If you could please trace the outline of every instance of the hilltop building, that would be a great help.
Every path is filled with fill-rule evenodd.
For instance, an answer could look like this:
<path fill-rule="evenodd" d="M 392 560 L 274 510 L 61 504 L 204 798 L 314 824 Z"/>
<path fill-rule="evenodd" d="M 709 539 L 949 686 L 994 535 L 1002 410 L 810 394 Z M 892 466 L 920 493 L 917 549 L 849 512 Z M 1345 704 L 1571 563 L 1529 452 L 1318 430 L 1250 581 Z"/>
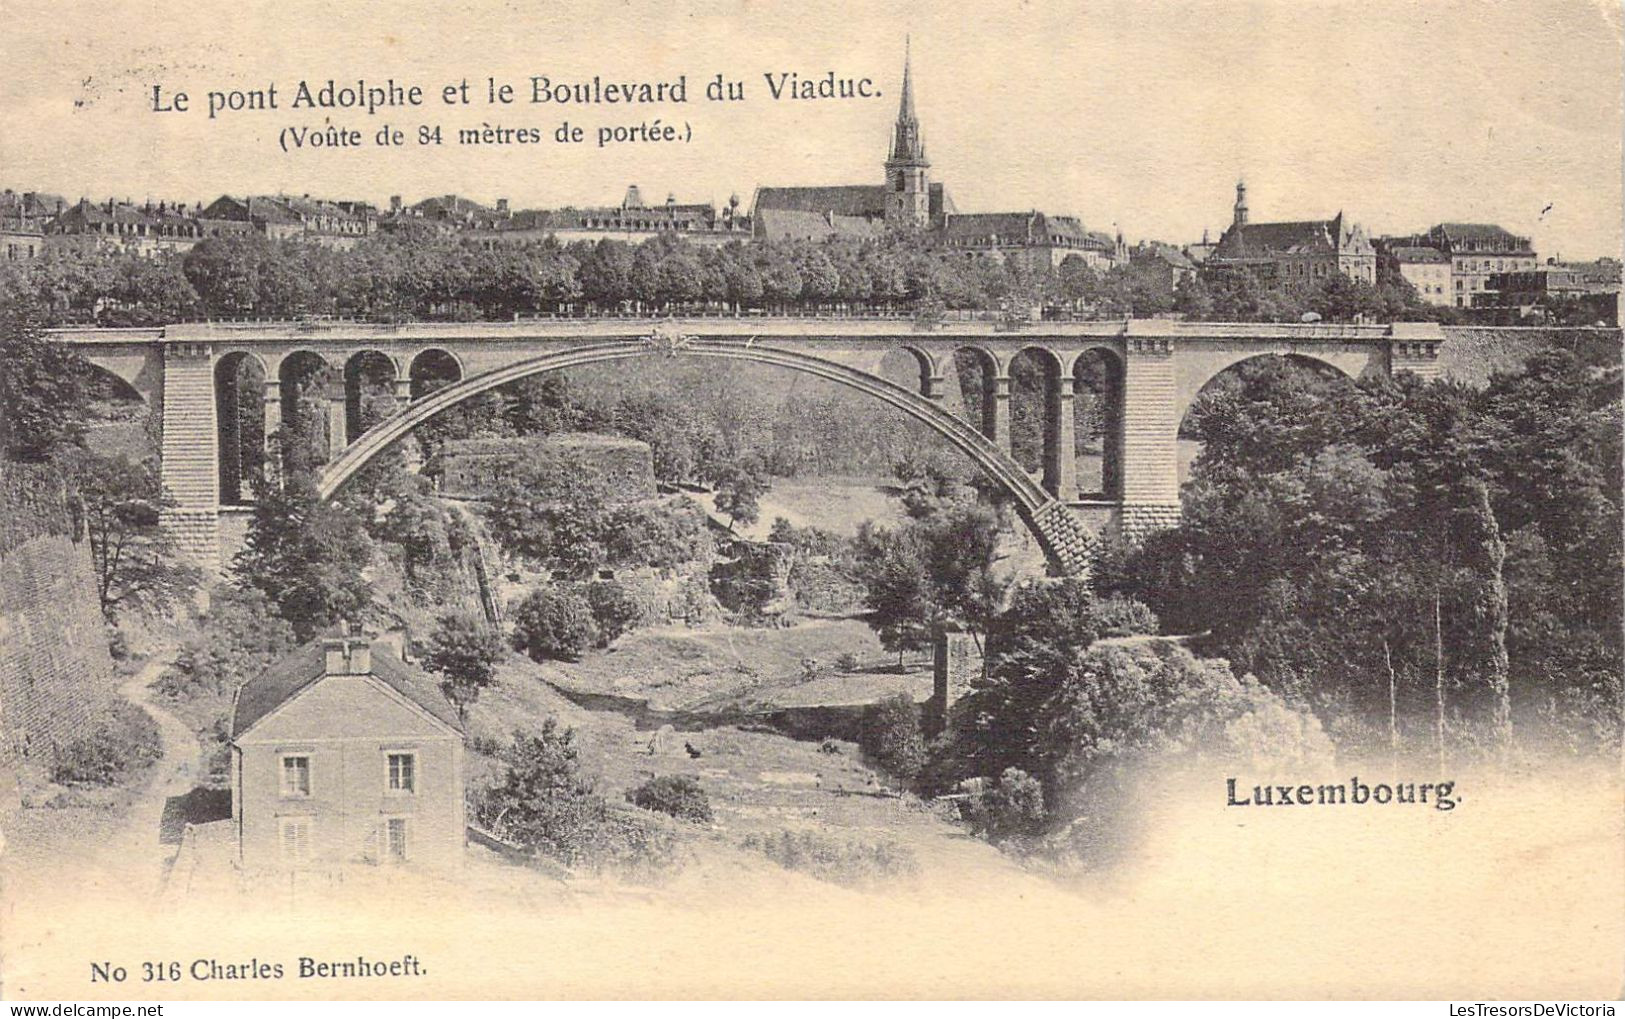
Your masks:
<path fill-rule="evenodd" d="M 1038 265 L 1056 265 L 1074 253 L 1099 270 L 1126 262 L 1128 255 L 1121 238 L 1087 230 L 1078 218 L 1035 211 L 960 213 L 944 184 L 930 179 L 930 163 L 915 102 L 910 57 L 905 53 L 900 99 L 880 183 L 819 186 L 765 186 L 757 188 L 750 217 L 754 237 L 772 240 L 819 240 L 831 237 L 874 238 L 890 232 L 921 232 L 928 244 L 970 257 L 1024 258 Z"/>
<path fill-rule="evenodd" d="M 1247 269 L 1267 278 L 1314 282 L 1339 274 L 1374 285 L 1376 280 L 1376 250 L 1361 226 L 1346 222 L 1341 212 L 1329 220 L 1257 223 L 1251 222 L 1245 181 L 1238 182 L 1232 223 L 1203 263 L 1204 268 Z"/>
<path fill-rule="evenodd" d="M 1416 245 L 1378 245 L 1393 260 L 1401 277 L 1414 287 L 1420 300 L 1429 304 L 1448 306 L 1453 304 L 1451 259 L 1447 254 L 1435 248 Z"/>
<path fill-rule="evenodd" d="M 300 196 L 253 196 L 240 199 L 224 194 L 197 215 L 210 236 L 234 233 L 258 232 L 274 239 L 300 239 L 340 249 L 353 247 L 359 240 L 377 231 L 377 209 L 366 203 L 315 199 L 307 194 Z"/>
<path fill-rule="evenodd" d="M 465 841 L 463 731 L 455 710 L 429 677 L 397 659 L 387 644 L 372 645 L 366 638 L 335 637 L 310 643 L 290 653 L 241 687 L 233 702 L 230 730 L 232 806 L 240 864 L 249 871 L 336 867 L 351 863 L 402 864 L 445 869 L 459 865 Z"/>
<path fill-rule="evenodd" d="M 46 245 L 59 247 L 80 245 L 115 249 L 143 255 L 152 255 L 162 251 L 184 252 L 204 238 L 204 225 L 180 203 L 159 202 L 155 207 L 151 202 L 141 206 L 109 200 L 99 205 L 82 198 L 79 203 L 64 210 L 51 219 L 45 228 Z"/>

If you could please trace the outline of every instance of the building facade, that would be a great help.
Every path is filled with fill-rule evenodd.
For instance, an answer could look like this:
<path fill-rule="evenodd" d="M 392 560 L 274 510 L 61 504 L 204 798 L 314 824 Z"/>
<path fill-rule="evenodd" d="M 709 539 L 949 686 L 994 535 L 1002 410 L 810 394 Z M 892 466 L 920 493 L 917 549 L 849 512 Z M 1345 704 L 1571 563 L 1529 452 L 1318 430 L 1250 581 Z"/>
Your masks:
<path fill-rule="evenodd" d="M 1497 305 L 1499 301 L 1490 277 L 1495 274 L 1534 270 L 1539 262 L 1529 238 L 1517 236 L 1495 224 L 1442 223 L 1410 240 L 1411 244 L 1433 248 L 1449 257 L 1451 268 L 1451 294 L 1453 306 L 1465 308 Z"/>
<path fill-rule="evenodd" d="M 301 239 L 333 248 L 348 249 L 378 229 L 378 212 L 368 203 L 349 201 L 334 202 L 303 195 L 250 196 L 243 199 L 223 194 L 198 214 L 210 236 L 255 231 L 274 239 Z"/>
<path fill-rule="evenodd" d="M 1212 253 L 1203 261 L 1203 268 L 1245 269 L 1267 278 L 1315 284 L 1337 273 L 1375 286 L 1376 279 L 1376 249 L 1361 226 L 1347 222 L 1341 211 L 1330 220 L 1254 223 L 1250 219 L 1245 181 L 1237 183 L 1232 225 L 1225 231 Z"/>
<path fill-rule="evenodd" d="M 398 660 L 387 645 L 374 646 L 364 638 L 331 638 L 304 645 L 241 687 L 233 704 L 230 739 L 233 817 L 240 865 L 246 870 L 333 869 L 355 864 L 396 865 L 443 869 L 460 866 L 465 841 L 463 735 L 456 712 L 430 678 Z"/>
<path fill-rule="evenodd" d="M 1400 276 L 1413 286 L 1422 302 L 1442 306 L 1449 306 L 1455 304 L 1452 280 L 1452 266 L 1450 257 L 1436 248 L 1412 245 L 1394 245 L 1386 248 Z"/>

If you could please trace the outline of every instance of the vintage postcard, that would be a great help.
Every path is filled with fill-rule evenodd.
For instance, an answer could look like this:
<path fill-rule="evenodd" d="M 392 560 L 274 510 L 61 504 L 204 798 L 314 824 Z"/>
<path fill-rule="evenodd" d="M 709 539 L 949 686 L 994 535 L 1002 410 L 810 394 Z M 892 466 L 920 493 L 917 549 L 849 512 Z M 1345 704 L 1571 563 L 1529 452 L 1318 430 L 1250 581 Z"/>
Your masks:
<path fill-rule="evenodd" d="M 1625 984 L 1622 668 L 1621 8 L 1591 1 L 907 2 L 139 3 L 8 0 L 0 78 L 0 993 L 8 1001 L 921 998 L 1607 1000 Z"/>

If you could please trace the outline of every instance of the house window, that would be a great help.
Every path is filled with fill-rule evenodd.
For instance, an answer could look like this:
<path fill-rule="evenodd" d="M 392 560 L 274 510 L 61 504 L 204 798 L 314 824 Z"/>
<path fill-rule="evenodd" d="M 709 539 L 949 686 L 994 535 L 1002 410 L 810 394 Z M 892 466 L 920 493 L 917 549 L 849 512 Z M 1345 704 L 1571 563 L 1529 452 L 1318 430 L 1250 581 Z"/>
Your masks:
<path fill-rule="evenodd" d="M 387 818 L 385 826 L 385 861 L 393 863 L 405 862 L 408 858 L 409 847 L 408 818 Z"/>
<path fill-rule="evenodd" d="M 308 797 L 311 793 L 310 758 L 303 755 L 284 755 L 281 759 L 281 794 L 285 797 Z"/>
<path fill-rule="evenodd" d="M 387 755 L 388 789 L 391 793 L 410 794 L 415 793 L 415 753 L 391 753 Z"/>
<path fill-rule="evenodd" d="M 313 820 L 308 817 L 287 817 L 280 820 L 280 848 L 283 861 L 289 863 L 301 863 L 310 860 Z"/>

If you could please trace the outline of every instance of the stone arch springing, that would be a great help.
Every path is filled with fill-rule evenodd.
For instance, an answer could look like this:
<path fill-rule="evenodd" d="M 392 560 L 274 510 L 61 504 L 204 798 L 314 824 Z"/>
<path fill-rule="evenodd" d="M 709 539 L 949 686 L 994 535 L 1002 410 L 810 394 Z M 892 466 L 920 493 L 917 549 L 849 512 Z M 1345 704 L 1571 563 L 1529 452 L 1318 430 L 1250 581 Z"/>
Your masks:
<path fill-rule="evenodd" d="M 342 372 L 333 368 L 320 354 L 307 350 L 291 352 L 277 366 L 281 406 L 279 436 L 274 444 L 280 453 L 280 468 L 289 476 L 308 472 L 331 459 L 335 434 L 343 428 L 343 399 Z"/>
<path fill-rule="evenodd" d="M 375 424 L 395 411 L 395 382 L 397 375 L 396 363 L 389 356 L 379 351 L 370 349 L 356 352 L 345 363 L 343 373 L 345 393 L 345 443 L 353 441 Z"/>
<path fill-rule="evenodd" d="M 1010 382 L 1011 451 L 1014 458 L 1027 471 L 1041 476 L 1044 489 L 1054 496 L 1065 499 L 1073 493 L 1062 493 L 1062 455 L 1070 457 L 1072 450 L 1061 450 L 1059 419 L 1061 365 L 1054 353 L 1041 347 L 1029 346 L 1019 351 L 1010 361 Z"/>
<path fill-rule="evenodd" d="M 981 347 L 960 347 L 953 352 L 954 383 L 958 386 L 966 418 L 988 439 L 998 441 L 1005 437 L 999 434 L 996 396 L 996 391 L 999 368 L 996 360 L 991 353 Z"/>
<path fill-rule="evenodd" d="M 219 481 L 218 498 L 221 505 L 243 505 L 251 502 L 253 492 L 263 480 L 266 451 L 264 401 L 267 375 L 264 363 L 255 353 L 244 351 L 230 351 L 219 357 L 214 370 Z"/>
<path fill-rule="evenodd" d="M 1057 572 L 1076 572 L 1085 568 L 1086 542 L 1071 514 L 974 427 L 931 400 L 876 375 L 812 355 L 755 345 L 698 341 L 685 349 L 685 356 L 728 358 L 780 366 L 843 384 L 876 397 L 932 428 L 966 456 L 1009 495 L 1019 515 L 1037 538 Z M 649 355 L 649 347 L 641 341 L 613 341 L 542 355 L 448 385 L 413 402 L 408 408 L 364 434 L 321 472 L 317 487 L 322 498 L 330 498 L 367 463 L 424 424 L 475 396 L 534 374 Z"/>
<path fill-rule="evenodd" d="M 1079 355 L 1073 363 L 1074 452 L 1077 472 L 1077 487 L 1081 496 L 1118 500 L 1122 494 L 1122 466 L 1124 365 L 1114 351 L 1093 346 Z"/>
<path fill-rule="evenodd" d="M 935 362 L 929 353 L 917 347 L 905 345 L 885 351 L 878 368 L 878 374 L 883 378 L 923 396 L 931 396 L 932 379 L 936 376 Z"/>

